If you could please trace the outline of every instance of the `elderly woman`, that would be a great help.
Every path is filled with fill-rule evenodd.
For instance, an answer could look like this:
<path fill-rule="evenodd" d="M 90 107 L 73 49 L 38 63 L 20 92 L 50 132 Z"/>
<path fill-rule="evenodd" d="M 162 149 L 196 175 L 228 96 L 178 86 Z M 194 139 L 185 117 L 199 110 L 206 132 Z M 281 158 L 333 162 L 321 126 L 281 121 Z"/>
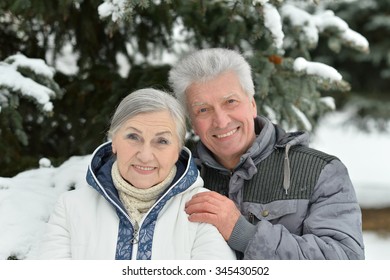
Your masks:
<path fill-rule="evenodd" d="M 191 153 L 184 145 L 186 129 L 184 111 L 174 97 L 162 91 L 149 88 L 133 92 L 120 103 L 113 117 L 108 134 L 112 140 L 98 147 L 93 154 L 87 173 L 87 180 L 90 186 L 71 191 L 62 195 L 48 223 L 46 233 L 40 249 L 40 258 L 45 259 L 235 259 L 235 255 L 214 226 L 208 224 L 189 222 L 184 210 L 185 204 L 194 194 L 204 191 L 203 182 L 193 161 Z"/>

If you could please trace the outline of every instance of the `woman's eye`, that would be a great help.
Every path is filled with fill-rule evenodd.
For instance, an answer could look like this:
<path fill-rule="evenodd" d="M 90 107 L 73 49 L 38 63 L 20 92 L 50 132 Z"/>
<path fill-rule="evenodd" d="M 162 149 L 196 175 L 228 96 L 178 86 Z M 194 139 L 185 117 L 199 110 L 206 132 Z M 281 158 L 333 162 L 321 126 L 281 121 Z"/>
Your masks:
<path fill-rule="evenodd" d="M 132 133 L 127 135 L 126 134 L 126 138 L 132 140 L 138 140 L 139 139 L 138 135 Z"/>
<path fill-rule="evenodd" d="M 157 142 L 160 144 L 166 145 L 170 143 L 169 140 L 168 140 L 164 138 L 160 138 L 160 140 L 159 138 Z"/>

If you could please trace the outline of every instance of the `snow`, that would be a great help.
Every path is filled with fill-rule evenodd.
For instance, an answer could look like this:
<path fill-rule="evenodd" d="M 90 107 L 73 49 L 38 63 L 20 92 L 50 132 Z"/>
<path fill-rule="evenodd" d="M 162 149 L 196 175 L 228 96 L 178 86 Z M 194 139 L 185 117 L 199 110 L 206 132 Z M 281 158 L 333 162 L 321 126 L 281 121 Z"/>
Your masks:
<path fill-rule="evenodd" d="M 347 122 L 351 119 L 353 112 L 352 108 L 342 112 L 335 112 L 326 116 L 321 122 L 318 130 L 312 140 L 312 146 L 330 154 L 336 155 L 347 166 L 352 181 L 356 189 L 359 203 L 363 208 L 378 208 L 390 206 L 390 176 L 388 160 L 390 157 L 390 133 L 380 132 L 365 133 Z"/>
<path fill-rule="evenodd" d="M 13 256 L 22 259 L 35 259 L 40 238 L 43 233 L 45 224 L 60 194 L 74 188 L 88 187 L 85 181 L 85 175 L 91 155 L 71 157 L 60 166 L 54 168 L 47 158 L 36 159 L 38 168 L 22 172 L 12 178 L 0 177 L 0 260 Z M 359 131 L 352 126 L 343 126 L 342 123 L 351 116 L 347 113 L 335 113 L 323 120 L 312 142 L 312 146 L 321 150 L 338 156 L 347 166 L 356 189 L 359 202 L 362 207 L 375 208 L 390 206 L 390 178 L 387 160 L 390 155 L 388 146 L 390 134 L 371 133 L 367 134 Z M 320 14 L 312 15 L 296 7 L 285 5 L 279 10 L 280 14 L 265 0 L 254 0 L 253 2 L 265 5 L 265 24 L 272 34 L 278 48 L 284 37 L 281 26 L 281 18 L 289 18 L 293 25 L 302 27 L 305 35 L 315 46 L 318 41 L 318 33 L 327 28 L 329 23 L 341 32 L 341 37 L 363 50 L 368 50 L 368 41 L 359 34 L 349 29 L 348 25 L 329 11 Z M 18 66 L 28 67 L 38 74 L 52 77 L 54 71 L 39 60 L 28 59 L 22 55 L 12 56 L 12 63 L 0 63 L 0 84 L 29 96 L 45 107 L 47 111 L 52 111 L 52 104 L 49 100 L 54 96 L 54 92 L 28 78 L 22 76 L 17 70 Z M 366 259 L 390 259 L 390 250 L 382 250 L 390 247 L 390 236 L 381 236 L 373 232 L 364 232 L 366 248 Z M 340 81 L 341 75 L 332 67 L 298 58 L 295 65 L 297 70 Z M 106 0 L 97 8 L 101 18 L 110 17 L 115 22 L 123 16 L 125 9 L 125 0 Z M 56 64 L 56 69 L 66 74 L 74 74 L 78 71 L 76 63 L 78 57 L 74 56 L 72 45 L 63 48 L 62 64 Z M 179 18 L 175 30 L 175 41 L 179 43 L 173 47 L 176 54 L 186 49 L 185 40 L 186 35 Z M 175 60 L 177 56 L 164 52 L 162 58 L 157 59 L 158 63 Z M 124 63 L 120 69 L 121 76 L 126 76 L 129 70 Z M 324 99 L 325 103 L 334 107 L 334 100 Z M 117 56 L 118 62 L 123 61 L 123 57 Z M 274 113 L 272 108 L 268 108 L 269 113 Z M 129 49 L 129 53 L 136 51 Z"/>
<path fill-rule="evenodd" d="M 78 51 L 75 52 L 73 47 L 71 43 L 66 43 L 62 48 L 55 61 L 54 60 L 55 68 L 57 71 L 69 76 L 74 75 L 75 75 L 79 72 L 79 68 L 77 64 L 78 58 L 79 60 L 80 55 Z"/>
<path fill-rule="evenodd" d="M 72 157 L 60 166 L 56 168 L 52 167 L 50 162 L 44 158 L 39 160 L 40 168 L 35 169 L 22 172 L 11 178 L 6 178 L 0 177 L 0 260 L 6 259 L 11 255 L 15 256 L 20 259 L 34 259 L 39 241 L 44 231 L 44 226 L 50 214 L 59 195 L 64 192 L 72 188 L 79 188 L 86 185 L 85 178 L 86 171 L 90 156 L 82 156 L 78 157 Z"/>
<path fill-rule="evenodd" d="M 340 112 L 335 112 L 328 115 L 320 122 L 319 127 L 311 141 L 311 146 L 330 154 L 336 155 L 347 167 L 352 181 L 354 185 L 359 203 L 362 208 L 377 208 L 390 207 L 390 176 L 388 160 L 390 157 L 390 133 L 374 131 L 370 133 L 361 131 L 349 122 L 354 110 L 348 109 L 346 111 Z M 364 232 L 364 240 L 366 248 L 366 259 L 371 260 L 390 260 L 390 249 L 384 250 L 384 248 L 390 248 L 390 233 L 385 235 L 374 232 Z"/>
<path fill-rule="evenodd" d="M 312 75 L 317 75 L 326 79 L 335 80 L 333 81 L 338 81 L 342 80 L 342 77 L 340 73 L 335 69 L 334 68 L 323 63 L 317 62 L 310 62 L 303 58 L 303 57 L 299 57 L 295 59 L 294 64 L 294 70 L 297 71 L 305 71 L 307 74 Z"/>
<path fill-rule="evenodd" d="M 369 43 L 367 39 L 360 34 L 350 29 L 347 23 L 343 20 L 335 15 L 333 11 L 329 10 L 326 10 L 322 12 L 318 11 L 316 14 L 312 15 L 300 8 L 290 4 L 286 4 L 281 7 L 280 11 L 282 18 L 286 18 L 289 19 L 292 25 L 298 27 L 302 28 L 304 35 L 313 46 L 317 45 L 319 37 L 319 32 L 323 32 L 328 29 L 335 29 L 339 34 L 340 38 L 345 40 L 345 41 L 363 52 L 368 52 L 369 48 Z"/>
<path fill-rule="evenodd" d="M 104 3 L 100 4 L 98 8 L 98 13 L 101 18 L 105 18 L 111 15 L 111 18 L 113 22 L 115 22 L 119 19 L 123 17 L 124 13 L 125 4 L 126 0 L 105 0 Z"/>
<path fill-rule="evenodd" d="M 291 107 L 295 113 L 298 119 L 300 120 L 304 127 L 306 131 L 310 131 L 312 130 L 312 126 L 308 119 L 307 118 L 305 114 L 294 105 L 292 103 Z"/>
<path fill-rule="evenodd" d="M 389 251 L 390 245 L 390 238 L 388 235 L 386 236 L 373 232 L 368 231 L 363 233 L 364 240 L 366 248 L 365 250 L 365 254 L 366 260 L 390 260 L 390 255 Z"/>
<path fill-rule="evenodd" d="M 55 70 L 47 66 L 43 60 L 28 58 L 20 53 L 9 57 L 4 62 L 0 62 L 0 85 L 13 91 L 18 92 L 25 97 L 31 98 L 41 105 L 45 112 L 51 112 L 53 109 L 53 104 L 49 100 L 55 96 L 55 92 L 49 88 L 42 85 L 27 77 L 25 77 L 18 71 L 18 67 L 27 68 L 37 74 L 52 78 Z"/>
<path fill-rule="evenodd" d="M 283 45 L 284 34 L 282 28 L 282 19 L 288 19 L 293 26 L 301 28 L 304 36 L 308 41 L 312 47 L 318 46 L 319 34 L 331 29 L 337 30 L 341 39 L 347 43 L 363 52 L 368 52 L 369 48 L 369 42 L 364 36 L 350 29 L 347 23 L 342 19 L 336 16 L 333 11 L 329 10 L 319 11 L 313 15 L 295 5 L 296 5 L 295 1 L 290 1 L 291 4 L 285 2 L 281 7 L 279 12 L 274 5 L 269 4 L 267 0 L 261 1 L 253 1 L 253 4 L 259 4 L 263 5 L 264 17 L 264 25 L 271 33 L 274 39 L 275 44 L 277 48 L 282 49 Z"/>
<path fill-rule="evenodd" d="M 34 259 L 39 245 L 39 240 L 43 233 L 45 222 L 50 214 L 59 195 L 68 190 L 74 188 L 88 187 L 85 178 L 87 168 L 91 155 L 71 157 L 59 167 L 53 167 L 48 159 L 44 158 L 37 161 L 38 168 L 22 172 L 11 178 L 0 177 L 0 260 L 12 255 L 22 259 Z M 311 146 L 337 156 L 344 162 L 348 169 L 352 180 L 355 186 L 360 206 L 368 208 L 390 207 L 390 175 L 387 171 L 388 165 L 386 161 L 390 156 L 389 144 L 390 134 L 372 133 L 363 133 L 352 126 L 343 124 L 350 116 L 350 111 L 342 113 L 332 113 L 321 121 L 320 126 L 312 140 Z M 364 232 L 367 260 L 384 259 L 390 259 L 390 250 L 383 250 L 383 248 L 390 248 L 390 235 L 385 236 L 372 232 Z M 368 168 L 373 165 L 376 168 Z"/>
<path fill-rule="evenodd" d="M 276 8 L 272 5 L 267 3 L 265 4 L 264 5 L 264 26 L 268 29 L 269 29 L 273 36 L 275 44 L 277 48 L 281 49 L 283 45 L 283 42 L 284 34 L 282 30 L 282 20 L 280 15 Z"/>
<path fill-rule="evenodd" d="M 21 54 L 17 54 L 15 55 L 10 56 L 4 61 L 9 62 L 11 63 L 8 63 L 16 68 L 16 69 L 20 67 L 24 68 L 28 68 L 38 75 L 41 75 L 49 78 L 53 78 L 55 73 L 54 69 L 46 65 L 45 61 L 41 59 L 37 59 L 27 58 L 25 55 Z"/>
<path fill-rule="evenodd" d="M 320 100 L 320 102 L 327 106 L 329 108 L 333 111 L 336 110 L 336 106 L 335 101 L 333 97 L 321 97 Z"/>
<path fill-rule="evenodd" d="M 318 30 L 312 16 L 307 12 L 292 5 L 287 4 L 283 5 L 280 11 L 282 18 L 288 18 L 293 26 L 297 26 L 301 27 L 305 37 L 313 46 L 317 45 L 319 38 Z"/>

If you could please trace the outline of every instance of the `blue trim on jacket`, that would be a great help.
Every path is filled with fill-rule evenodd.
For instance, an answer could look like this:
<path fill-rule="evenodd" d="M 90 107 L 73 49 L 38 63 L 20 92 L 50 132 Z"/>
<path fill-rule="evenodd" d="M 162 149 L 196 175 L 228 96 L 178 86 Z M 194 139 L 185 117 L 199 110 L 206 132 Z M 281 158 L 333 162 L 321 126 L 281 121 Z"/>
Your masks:
<path fill-rule="evenodd" d="M 131 259 L 132 255 L 133 244 L 132 244 L 134 229 L 125 208 L 121 202 L 117 191 L 112 181 L 111 172 L 112 165 L 115 159 L 112 153 L 111 142 L 106 142 L 96 149 L 94 153 L 89 167 L 87 172 L 86 179 L 90 186 L 100 193 L 115 209 L 119 218 L 119 226 L 116 253 L 115 259 Z M 189 151 L 183 149 L 176 164 L 177 172 L 175 177 L 169 188 L 167 188 L 167 193 L 162 194 L 163 198 L 157 202 L 146 216 L 139 230 L 138 247 L 137 259 L 151 259 L 151 254 L 155 224 L 159 213 L 169 199 L 189 188 L 196 180 L 198 176 L 198 170 Z"/>

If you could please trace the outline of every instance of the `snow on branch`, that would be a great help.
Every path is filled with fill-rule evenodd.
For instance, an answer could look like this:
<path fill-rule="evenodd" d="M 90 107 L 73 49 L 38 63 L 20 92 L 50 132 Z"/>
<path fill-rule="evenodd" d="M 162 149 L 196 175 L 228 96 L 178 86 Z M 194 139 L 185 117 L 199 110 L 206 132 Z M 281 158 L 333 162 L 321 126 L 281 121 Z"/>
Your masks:
<path fill-rule="evenodd" d="M 291 104 L 291 107 L 297 118 L 299 119 L 305 130 L 310 131 L 312 131 L 313 128 L 310 122 L 307 118 L 305 114 L 295 106 L 296 105 Z"/>
<path fill-rule="evenodd" d="M 333 81 L 340 81 L 342 80 L 342 76 L 337 70 L 332 67 L 322 63 L 318 62 L 310 62 L 305 59 L 301 57 L 299 57 L 295 59 L 294 64 L 293 66 L 295 71 L 303 71 L 310 75 L 316 75 L 325 79 L 329 79 Z"/>
<path fill-rule="evenodd" d="M 115 22 L 123 17 L 125 13 L 125 5 L 126 1 L 124 0 L 105 0 L 104 3 L 100 4 L 98 7 L 98 13 L 100 17 L 101 18 L 105 18 L 111 16 L 111 21 Z"/>
<path fill-rule="evenodd" d="M 345 41 L 351 44 L 352 45 L 356 48 L 365 53 L 367 53 L 369 50 L 369 44 L 366 38 L 360 34 L 353 30 L 349 29 L 346 30 L 346 31 L 341 34 L 341 36 L 343 39 Z"/>
<path fill-rule="evenodd" d="M 333 111 L 337 109 L 336 108 L 335 99 L 333 97 L 329 97 L 330 96 L 326 97 L 322 97 L 320 98 L 320 102 Z"/>
<path fill-rule="evenodd" d="M 347 23 L 343 20 L 335 15 L 333 11 L 328 10 L 312 15 L 301 9 L 290 4 L 284 4 L 280 10 L 282 18 L 290 19 L 289 20 L 293 26 L 301 27 L 310 45 L 316 46 L 318 42 L 319 34 L 327 30 L 334 29 L 338 37 L 344 42 L 360 51 L 365 52 L 369 52 L 369 44 L 366 38 L 360 34 L 350 29 Z"/>
<path fill-rule="evenodd" d="M 54 75 L 54 71 L 51 67 L 47 66 L 43 60 L 39 59 L 32 59 L 20 54 L 19 54 L 8 57 L 4 62 L 0 62 L 0 89 L 2 89 L 3 97 L 7 98 L 11 92 L 16 92 L 35 101 L 41 107 L 43 112 L 52 112 L 53 108 L 53 104 L 49 101 L 56 96 L 56 93 L 51 89 L 39 83 L 28 77 L 23 76 L 19 71 L 21 69 L 27 69 L 36 75 L 51 80 Z M 7 104 L 6 100 L 3 98 L 0 104 L 0 111 L 1 109 L 1 105 Z"/>
<path fill-rule="evenodd" d="M 278 11 L 273 5 L 266 3 L 265 3 L 263 8 L 264 16 L 264 25 L 271 33 L 274 40 L 274 42 L 277 48 L 281 49 L 283 45 L 283 42 L 284 34 L 282 30 L 282 22 L 281 17 Z"/>
<path fill-rule="evenodd" d="M 312 15 L 305 11 L 301 9 L 289 4 L 284 4 L 280 9 L 280 13 L 282 18 L 286 18 L 290 21 L 292 26 L 298 26 L 302 28 L 303 33 L 311 46 L 316 46 L 318 42 L 319 37 L 318 30 Z"/>
<path fill-rule="evenodd" d="M 28 68 L 33 72 L 38 75 L 41 75 L 51 79 L 54 77 L 55 71 L 53 68 L 46 65 L 45 61 L 41 59 L 38 59 L 28 58 L 22 54 L 18 54 L 10 56 L 4 61 L 11 65 L 15 67 L 16 69 L 20 67 L 24 68 Z"/>

